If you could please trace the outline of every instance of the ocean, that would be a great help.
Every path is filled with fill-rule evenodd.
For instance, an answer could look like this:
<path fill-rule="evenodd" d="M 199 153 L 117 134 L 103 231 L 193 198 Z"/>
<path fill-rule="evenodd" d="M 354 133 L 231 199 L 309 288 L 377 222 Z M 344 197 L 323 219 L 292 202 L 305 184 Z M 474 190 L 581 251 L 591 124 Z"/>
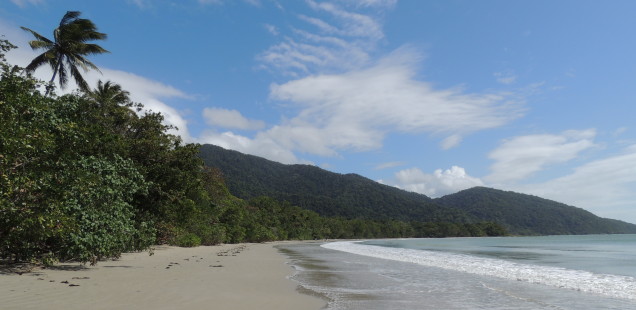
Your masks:
<path fill-rule="evenodd" d="M 508 237 L 421 239 L 398 239 L 289 244 L 280 246 L 280 250 L 289 257 L 296 272 L 292 279 L 298 282 L 304 292 L 325 297 L 328 301 L 328 309 L 503 309 L 636 309 L 636 235 L 587 235 L 581 236 Z"/>

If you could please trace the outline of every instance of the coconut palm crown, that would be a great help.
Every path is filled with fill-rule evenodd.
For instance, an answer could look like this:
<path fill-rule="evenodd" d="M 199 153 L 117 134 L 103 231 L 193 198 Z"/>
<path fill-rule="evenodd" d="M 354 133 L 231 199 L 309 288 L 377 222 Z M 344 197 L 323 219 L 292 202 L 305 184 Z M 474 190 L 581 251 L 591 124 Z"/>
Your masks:
<path fill-rule="evenodd" d="M 28 73 L 32 73 L 36 69 L 45 64 L 49 64 L 53 71 L 53 75 L 50 81 L 47 90 L 47 96 L 52 89 L 52 86 L 57 76 L 61 88 L 65 88 L 70 75 L 81 90 L 88 90 L 89 88 L 87 83 L 82 76 L 78 67 L 80 67 L 86 72 L 89 68 L 99 71 L 97 67 L 84 56 L 96 54 L 108 53 L 108 51 L 96 44 L 86 42 L 94 40 L 105 40 L 108 35 L 98 32 L 94 23 L 88 19 L 83 19 L 79 18 L 81 12 L 75 11 L 68 11 L 61 20 L 59 26 L 53 32 L 53 41 L 26 27 L 21 27 L 22 29 L 31 33 L 35 38 L 35 40 L 28 42 L 32 49 L 45 51 L 33 59 L 31 63 L 25 68 Z"/>
<path fill-rule="evenodd" d="M 91 99 L 97 103 L 104 106 L 109 105 L 127 105 L 130 103 L 129 92 L 125 90 L 118 84 L 114 83 L 110 81 L 103 82 L 102 80 L 99 80 L 97 86 L 94 90 L 84 90 L 85 96 Z"/>

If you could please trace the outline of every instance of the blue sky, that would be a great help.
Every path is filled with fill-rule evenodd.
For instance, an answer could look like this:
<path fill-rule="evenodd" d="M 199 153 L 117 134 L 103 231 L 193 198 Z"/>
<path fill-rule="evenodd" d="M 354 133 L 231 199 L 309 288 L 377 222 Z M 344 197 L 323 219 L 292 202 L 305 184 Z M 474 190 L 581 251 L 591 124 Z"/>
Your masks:
<path fill-rule="evenodd" d="M 35 54 L 26 43 L 32 38 L 18 27 L 23 25 L 49 37 L 66 10 L 78 10 L 110 37 L 100 44 L 112 53 L 91 58 L 102 70 L 84 75 L 92 86 L 99 79 L 118 82 L 149 109 L 162 112 L 186 142 L 210 143 L 285 163 L 308 163 L 339 173 L 356 173 L 383 183 L 437 197 L 477 185 L 532 194 L 583 208 L 601 216 L 636 222 L 636 25 L 634 1 L 460 0 L 324 0 L 124 0 L 102 1 L 56 0 L 9 0 L 0 2 L 0 33 L 21 48 L 7 55 L 11 63 L 25 66 Z M 52 71 L 42 68 L 35 75 L 47 80 Z"/>

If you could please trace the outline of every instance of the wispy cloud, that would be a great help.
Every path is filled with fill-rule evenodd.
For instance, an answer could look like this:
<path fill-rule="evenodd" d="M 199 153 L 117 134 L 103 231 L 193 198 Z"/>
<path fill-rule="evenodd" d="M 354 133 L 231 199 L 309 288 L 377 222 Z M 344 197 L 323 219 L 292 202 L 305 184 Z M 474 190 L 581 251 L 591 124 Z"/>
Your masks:
<path fill-rule="evenodd" d="M 372 16 L 362 14 L 346 10 L 331 2 L 318 2 L 311 0 L 307 0 L 307 2 L 311 8 L 317 11 L 322 11 L 328 13 L 340 22 L 340 27 L 334 27 L 322 28 L 323 31 L 329 32 L 348 37 L 353 37 L 368 38 L 374 40 L 382 39 L 384 36 L 382 26 L 377 19 Z"/>
<path fill-rule="evenodd" d="M 367 1 L 363 2 L 341 1 L 333 1 L 319 2 L 308 0 L 307 4 L 312 9 L 315 16 L 310 16 L 298 13 L 297 18 L 305 24 L 287 29 L 287 33 L 282 41 L 271 46 L 266 50 L 259 54 L 257 58 L 264 68 L 290 76 L 297 77 L 328 71 L 342 71 L 355 69 L 367 64 L 371 58 L 369 54 L 374 50 L 377 44 L 384 36 L 378 12 L 365 14 L 354 11 L 361 6 L 373 6 L 388 9 L 392 6 L 391 1 Z M 283 30 L 278 29 L 277 33 Z"/>
<path fill-rule="evenodd" d="M 586 130 L 569 130 L 557 135 L 553 134 L 546 134 L 519 136 L 505 141 L 496 149 L 489 154 L 489 158 L 495 161 L 491 168 L 491 174 L 485 178 L 488 182 L 496 184 L 521 180 L 528 177 L 541 170 L 553 164 L 562 163 L 569 161 L 577 157 L 579 153 L 595 146 L 593 140 L 596 134 L 594 129 Z"/>
<path fill-rule="evenodd" d="M 466 93 L 459 89 L 435 89 L 429 83 L 415 79 L 417 64 L 422 58 L 415 50 L 405 47 L 382 59 L 372 66 L 339 74 L 314 75 L 271 86 L 270 99 L 286 103 L 284 107 L 296 112 L 293 117 L 284 119 L 278 124 L 249 137 L 230 132 L 208 131 L 200 140 L 207 143 L 220 143 L 226 147 L 288 163 L 298 161 L 294 153 L 305 153 L 323 156 L 337 156 L 344 151 L 366 151 L 382 148 L 384 138 L 388 133 L 427 134 L 435 136 L 446 136 L 441 145 L 445 149 L 458 145 L 464 135 L 481 130 L 500 126 L 520 116 L 520 102 L 516 102 L 504 94 L 480 94 Z M 266 144 L 268 152 L 261 150 Z"/>
<path fill-rule="evenodd" d="M 316 75 L 272 86 L 271 95 L 272 99 L 286 101 L 301 109 L 297 116 L 276 129 L 279 136 L 289 133 L 286 139 L 294 150 L 312 152 L 303 146 L 302 138 L 291 133 L 296 132 L 301 128 L 323 138 L 312 144 L 312 149 L 322 150 L 321 155 L 334 154 L 343 149 L 350 149 L 362 151 L 379 148 L 387 132 L 426 133 L 449 136 L 444 143 L 445 148 L 453 146 L 460 142 L 462 135 L 481 130 L 500 126 L 520 115 L 518 102 L 513 102 L 504 94 L 475 94 L 465 93 L 458 89 L 435 90 L 429 83 L 414 79 L 417 63 L 421 57 L 412 49 L 404 48 L 386 57 L 370 68 L 334 75 Z"/>

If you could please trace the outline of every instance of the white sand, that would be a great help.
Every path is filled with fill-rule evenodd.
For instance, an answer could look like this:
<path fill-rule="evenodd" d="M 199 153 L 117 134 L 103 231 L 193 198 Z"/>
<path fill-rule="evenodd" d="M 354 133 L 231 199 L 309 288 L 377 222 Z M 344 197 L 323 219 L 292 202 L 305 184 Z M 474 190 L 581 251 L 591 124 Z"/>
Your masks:
<path fill-rule="evenodd" d="M 172 309 L 254 309 L 299 310 L 306 309 L 317 310 L 324 307 L 325 302 L 319 298 L 299 293 L 296 284 L 287 278 L 294 270 L 285 263 L 285 257 L 269 244 L 245 244 L 190 248 L 162 247 L 156 248 L 152 257 L 147 253 L 124 254 L 119 260 L 99 262 L 97 266 L 66 265 L 62 264 L 53 269 L 42 269 L 20 275 L 9 273 L 0 274 L 0 309 L 6 310 L 15 309 Z"/>

